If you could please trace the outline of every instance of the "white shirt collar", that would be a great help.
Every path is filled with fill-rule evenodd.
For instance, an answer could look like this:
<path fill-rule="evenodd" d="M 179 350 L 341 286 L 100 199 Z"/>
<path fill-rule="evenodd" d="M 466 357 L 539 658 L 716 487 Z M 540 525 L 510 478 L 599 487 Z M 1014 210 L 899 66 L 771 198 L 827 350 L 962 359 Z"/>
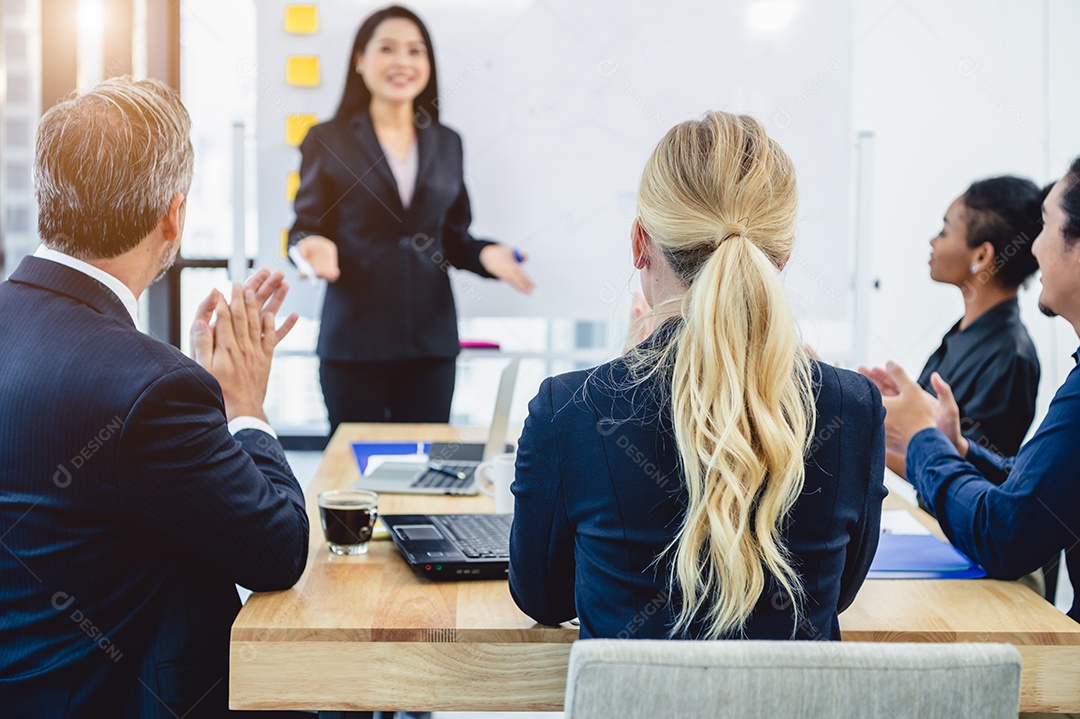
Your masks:
<path fill-rule="evenodd" d="M 34 253 L 34 257 L 55 262 L 63 265 L 87 275 L 96 280 L 111 290 L 119 299 L 131 317 L 135 327 L 141 331 L 138 318 L 138 306 L 136 298 L 129 288 L 117 278 L 86 262 L 64 253 L 48 248 L 42 243 Z"/>

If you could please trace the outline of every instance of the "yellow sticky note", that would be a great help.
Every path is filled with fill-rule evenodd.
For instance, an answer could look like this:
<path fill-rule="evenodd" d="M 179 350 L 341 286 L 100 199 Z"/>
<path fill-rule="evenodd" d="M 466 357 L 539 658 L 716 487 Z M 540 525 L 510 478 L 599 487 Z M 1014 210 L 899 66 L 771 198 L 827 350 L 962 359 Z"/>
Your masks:
<path fill-rule="evenodd" d="M 290 171 L 287 176 L 286 188 L 285 193 L 287 201 L 292 202 L 295 200 L 296 195 L 300 182 L 300 177 L 298 171 Z"/>
<path fill-rule="evenodd" d="M 290 85 L 308 87 L 318 86 L 320 82 L 319 60 L 318 56 L 287 56 L 286 82 Z"/>
<path fill-rule="evenodd" d="M 283 229 L 281 233 L 281 254 L 284 258 L 288 256 L 288 249 L 289 229 Z"/>
<path fill-rule="evenodd" d="M 288 114 L 286 117 L 286 143 L 291 146 L 295 147 L 299 147 L 303 141 L 310 127 L 319 122 L 316 114 Z"/>
<path fill-rule="evenodd" d="M 293 34 L 315 34 L 318 30 L 318 16 L 316 4 L 292 4 L 285 7 L 285 32 Z"/>

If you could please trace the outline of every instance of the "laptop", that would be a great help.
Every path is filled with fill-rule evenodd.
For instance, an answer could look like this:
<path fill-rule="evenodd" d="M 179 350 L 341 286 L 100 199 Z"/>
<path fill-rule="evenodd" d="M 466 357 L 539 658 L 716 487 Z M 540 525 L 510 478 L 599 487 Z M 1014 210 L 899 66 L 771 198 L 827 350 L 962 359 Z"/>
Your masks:
<path fill-rule="evenodd" d="M 510 408 L 517 377 L 520 360 L 515 358 L 502 370 L 489 436 L 485 445 L 471 444 L 432 444 L 428 462 L 409 460 L 386 460 L 354 484 L 354 488 L 386 493 L 453 495 L 474 495 L 479 492 L 474 479 L 475 470 L 482 461 L 490 461 L 495 455 L 508 451 L 505 441 L 509 420 Z"/>
<path fill-rule="evenodd" d="M 420 514 L 416 515 L 384 515 L 380 518 L 395 544 L 411 567 L 417 572 L 434 580 L 495 579 L 506 579 L 508 575 L 509 557 L 509 537 L 513 514 L 458 514 L 436 515 Z"/>

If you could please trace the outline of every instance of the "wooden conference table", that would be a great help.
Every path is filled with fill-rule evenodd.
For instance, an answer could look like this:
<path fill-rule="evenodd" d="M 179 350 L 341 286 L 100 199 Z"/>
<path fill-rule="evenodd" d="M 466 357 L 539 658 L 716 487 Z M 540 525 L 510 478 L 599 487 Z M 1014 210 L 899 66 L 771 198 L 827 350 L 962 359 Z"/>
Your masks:
<path fill-rule="evenodd" d="M 576 627 L 540 627 L 515 607 L 505 581 L 435 583 L 413 575 L 390 541 L 372 541 L 368 555 L 351 557 L 331 556 L 324 543 L 315 497 L 323 490 L 349 486 L 360 477 L 349 444 L 354 441 L 484 441 L 483 432 L 440 425 L 342 425 L 332 438 L 306 496 L 312 539 L 308 566 L 294 589 L 251 596 L 234 623 L 231 638 L 230 706 L 234 709 L 301 709 L 346 710 L 398 709 L 458 711 L 561 711 L 570 646 L 577 636 Z M 1080 627 L 1021 583 L 992 580 L 869 580 L 840 620 L 845 641 L 914 642 L 1005 642 L 1017 646 L 1023 658 L 1021 712 L 1080 712 Z M 486 497 L 434 497 L 382 494 L 379 513 L 493 512 L 493 500 Z M 903 507 L 941 536 L 933 518 L 891 496 L 886 506 Z"/>

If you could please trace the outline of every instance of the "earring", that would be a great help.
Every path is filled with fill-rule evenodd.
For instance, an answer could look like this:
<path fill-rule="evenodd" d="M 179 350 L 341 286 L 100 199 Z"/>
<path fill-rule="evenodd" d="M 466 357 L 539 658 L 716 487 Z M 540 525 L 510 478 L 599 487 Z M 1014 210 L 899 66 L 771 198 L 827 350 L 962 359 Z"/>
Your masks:
<path fill-rule="evenodd" d="M 978 272 L 979 267 L 977 262 L 973 262 L 970 267 L 971 272 L 974 273 Z"/>
<path fill-rule="evenodd" d="M 359 65 L 355 67 L 355 73 L 358 75 L 362 75 L 362 72 L 360 67 Z"/>

